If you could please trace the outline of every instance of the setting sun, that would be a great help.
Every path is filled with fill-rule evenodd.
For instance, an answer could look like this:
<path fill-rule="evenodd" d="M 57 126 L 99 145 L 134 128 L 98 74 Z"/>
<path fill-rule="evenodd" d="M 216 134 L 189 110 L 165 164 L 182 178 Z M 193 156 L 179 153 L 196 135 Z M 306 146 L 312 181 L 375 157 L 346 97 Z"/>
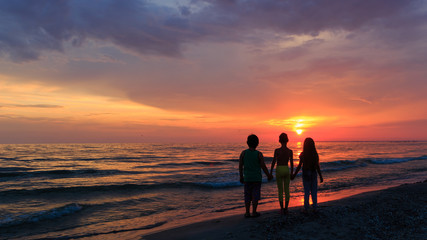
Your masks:
<path fill-rule="evenodd" d="M 295 130 L 298 135 L 301 135 L 303 131 L 303 129 L 300 129 L 305 125 L 302 123 L 303 121 L 302 119 L 298 119 L 297 122 L 294 127 Z"/>

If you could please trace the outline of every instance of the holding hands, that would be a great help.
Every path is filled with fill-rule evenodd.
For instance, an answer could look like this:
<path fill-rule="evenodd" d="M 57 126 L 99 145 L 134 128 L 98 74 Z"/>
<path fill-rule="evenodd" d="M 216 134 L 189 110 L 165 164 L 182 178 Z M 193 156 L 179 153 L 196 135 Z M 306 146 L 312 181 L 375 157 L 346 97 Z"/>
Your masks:
<path fill-rule="evenodd" d="M 291 174 L 290 179 L 293 180 L 295 179 L 296 175 L 297 174 Z M 323 176 L 322 175 L 318 176 L 320 177 L 320 183 L 323 183 Z"/>

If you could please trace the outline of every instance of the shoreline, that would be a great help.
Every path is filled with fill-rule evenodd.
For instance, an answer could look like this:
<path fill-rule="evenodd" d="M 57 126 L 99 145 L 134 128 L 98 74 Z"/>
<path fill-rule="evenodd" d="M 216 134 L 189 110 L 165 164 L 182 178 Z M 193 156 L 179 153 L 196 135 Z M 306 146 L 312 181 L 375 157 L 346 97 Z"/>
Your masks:
<path fill-rule="evenodd" d="M 291 207 L 286 217 L 281 217 L 277 210 L 261 211 L 261 217 L 245 219 L 242 214 L 229 216 L 206 220 L 169 229 L 165 229 L 143 235 L 137 232 L 131 234 L 130 238 L 140 238 L 148 240 L 155 239 L 248 239 L 279 239 L 283 238 L 302 239 L 353 239 L 357 238 L 366 239 L 426 239 L 427 235 L 427 213 L 427 179 L 426 181 L 409 184 L 405 184 L 381 190 L 366 192 L 336 200 L 324 202 L 319 205 L 319 212 L 306 214 L 302 213 L 303 206 Z"/>

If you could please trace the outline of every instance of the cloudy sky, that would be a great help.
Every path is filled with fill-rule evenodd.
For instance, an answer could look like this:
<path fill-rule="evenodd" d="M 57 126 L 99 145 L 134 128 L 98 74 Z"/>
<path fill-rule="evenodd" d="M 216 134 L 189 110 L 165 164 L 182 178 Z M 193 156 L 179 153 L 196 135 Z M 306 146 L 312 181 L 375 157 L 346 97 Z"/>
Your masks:
<path fill-rule="evenodd" d="M 0 143 L 126 142 L 244 142 L 247 135 L 253 133 L 259 135 L 262 141 L 276 141 L 280 132 L 287 132 L 292 141 L 310 136 L 317 140 L 427 140 L 427 1 L 387 0 L 319 0 L 315 1 L 237 0 L 128 0 L 18 1 L 0 0 Z"/>

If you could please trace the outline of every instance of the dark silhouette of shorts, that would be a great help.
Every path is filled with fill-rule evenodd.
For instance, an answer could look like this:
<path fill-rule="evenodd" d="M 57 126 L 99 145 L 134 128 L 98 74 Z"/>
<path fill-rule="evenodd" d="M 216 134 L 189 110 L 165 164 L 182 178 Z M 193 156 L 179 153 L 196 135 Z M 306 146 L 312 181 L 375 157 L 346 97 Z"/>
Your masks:
<path fill-rule="evenodd" d="M 261 194 L 261 182 L 245 182 L 244 187 L 244 196 L 245 202 L 256 201 L 260 200 Z"/>

